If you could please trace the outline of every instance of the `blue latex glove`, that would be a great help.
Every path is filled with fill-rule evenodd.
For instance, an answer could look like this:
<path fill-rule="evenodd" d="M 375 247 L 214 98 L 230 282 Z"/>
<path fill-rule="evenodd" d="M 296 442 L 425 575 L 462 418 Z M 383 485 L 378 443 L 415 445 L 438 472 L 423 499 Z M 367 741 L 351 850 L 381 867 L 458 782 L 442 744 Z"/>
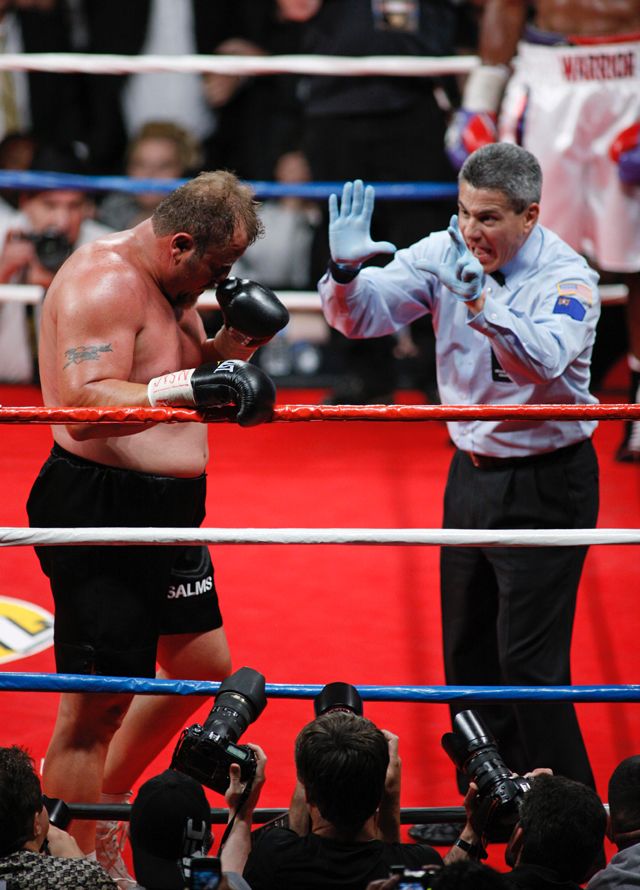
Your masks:
<path fill-rule="evenodd" d="M 466 245 L 459 229 L 457 215 L 452 215 L 448 231 L 452 243 L 444 260 L 440 264 L 425 260 L 420 260 L 415 263 L 416 268 L 433 274 L 462 301 L 470 302 L 479 298 L 483 290 L 485 274 L 482 266 L 469 250 Z"/>
<path fill-rule="evenodd" d="M 336 264 L 348 268 L 359 268 L 365 260 L 379 253 L 395 253 L 397 248 L 391 242 L 373 242 L 370 235 L 370 227 L 374 204 L 375 192 L 373 186 L 369 185 L 365 189 L 362 179 L 352 182 L 346 182 L 343 188 L 340 210 L 336 194 L 331 194 L 329 198 L 329 240 L 331 257 Z"/>

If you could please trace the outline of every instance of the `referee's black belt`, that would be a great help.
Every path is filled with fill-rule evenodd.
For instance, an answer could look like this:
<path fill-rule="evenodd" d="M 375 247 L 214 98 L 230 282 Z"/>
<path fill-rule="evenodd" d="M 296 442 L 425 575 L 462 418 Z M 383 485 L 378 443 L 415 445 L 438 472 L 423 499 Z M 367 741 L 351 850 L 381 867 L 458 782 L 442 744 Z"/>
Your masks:
<path fill-rule="evenodd" d="M 468 451 L 460 451 L 467 456 L 475 468 L 482 470 L 486 470 L 515 468 L 540 463 L 549 462 L 571 456 L 575 452 L 588 440 L 585 439 L 565 447 L 542 453 L 523 456 L 498 457 L 479 454 Z"/>

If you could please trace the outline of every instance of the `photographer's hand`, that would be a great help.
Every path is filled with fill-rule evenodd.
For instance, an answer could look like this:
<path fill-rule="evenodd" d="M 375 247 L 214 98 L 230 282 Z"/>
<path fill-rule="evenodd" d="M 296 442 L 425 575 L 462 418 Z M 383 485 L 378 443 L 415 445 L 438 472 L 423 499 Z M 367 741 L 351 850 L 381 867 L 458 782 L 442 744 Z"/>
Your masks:
<path fill-rule="evenodd" d="M 546 775 L 554 775 L 552 768 L 536 768 L 526 773 L 522 777 L 529 780 L 534 779 L 539 775 L 545 774 Z M 518 775 L 514 773 L 513 776 Z"/>
<path fill-rule="evenodd" d="M 48 848 L 50 855 L 63 858 L 85 858 L 85 855 L 74 838 L 65 831 L 57 827 L 50 823 L 48 828 L 47 839 Z"/>
<path fill-rule="evenodd" d="M 220 854 L 223 871 L 231 871 L 242 874 L 251 848 L 251 835 L 252 817 L 265 781 L 265 769 L 267 758 L 264 752 L 259 746 L 250 743 L 246 746 L 252 749 L 256 757 L 256 771 L 248 795 L 243 802 L 243 798 L 246 791 L 246 783 L 241 781 L 241 772 L 238 764 L 232 764 L 229 771 L 231 782 L 224 796 L 229 809 L 229 821 L 232 825 Z"/>
<path fill-rule="evenodd" d="M 0 283 L 9 283 L 23 270 L 27 269 L 36 259 L 35 249 L 32 242 L 21 236 L 20 232 L 16 230 L 8 230 L 0 258 Z"/>
<path fill-rule="evenodd" d="M 54 273 L 45 268 L 39 261 L 36 255 L 25 271 L 23 283 L 34 285 L 38 285 L 42 287 L 46 290 L 50 285 L 54 277 Z"/>
<path fill-rule="evenodd" d="M 388 843 L 398 842 L 400 838 L 400 802 L 401 780 L 401 760 L 398 753 L 399 740 L 397 736 L 387 730 L 382 730 L 388 744 L 389 754 L 389 763 L 386 774 L 384 790 L 378 813 L 378 832 L 380 839 Z"/>
<path fill-rule="evenodd" d="M 457 841 L 454 844 L 444 858 L 445 865 L 464 859 L 478 859 L 482 848 L 481 840 L 475 831 L 472 825 L 472 816 L 478 792 L 476 784 L 471 782 L 464 799 L 464 805 L 466 813 L 466 822 Z M 457 845 L 459 841 L 462 845 Z"/>
<path fill-rule="evenodd" d="M 242 799 L 248 783 L 241 781 L 241 772 L 239 764 L 232 764 L 230 768 L 230 783 L 225 795 L 225 799 L 230 811 L 230 819 L 237 811 L 238 817 L 250 818 L 257 804 L 263 786 L 265 782 L 265 770 L 267 758 L 262 748 L 254 744 L 248 743 L 247 747 L 253 751 L 256 757 L 256 768 L 248 796 L 243 803 Z"/>
<path fill-rule="evenodd" d="M 400 883 L 401 876 L 397 874 L 389 877 L 390 878 L 379 879 L 371 882 L 367 885 L 366 890 L 392 890 Z"/>

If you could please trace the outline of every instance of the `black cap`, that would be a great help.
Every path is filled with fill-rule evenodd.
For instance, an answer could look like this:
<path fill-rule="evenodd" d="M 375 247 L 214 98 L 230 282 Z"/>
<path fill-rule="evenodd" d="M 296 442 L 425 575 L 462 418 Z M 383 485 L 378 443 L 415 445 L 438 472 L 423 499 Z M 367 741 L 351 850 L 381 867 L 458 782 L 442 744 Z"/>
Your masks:
<path fill-rule="evenodd" d="M 156 890 L 181 890 L 186 885 L 181 860 L 196 855 L 206 855 L 211 844 L 211 822 L 210 807 L 202 787 L 196 780 L 182 773 L 169 769 L 150 779 L 141 786 L 132 806 L 130 820 L 130 837 L 136 881 L 144 887 Z"/>

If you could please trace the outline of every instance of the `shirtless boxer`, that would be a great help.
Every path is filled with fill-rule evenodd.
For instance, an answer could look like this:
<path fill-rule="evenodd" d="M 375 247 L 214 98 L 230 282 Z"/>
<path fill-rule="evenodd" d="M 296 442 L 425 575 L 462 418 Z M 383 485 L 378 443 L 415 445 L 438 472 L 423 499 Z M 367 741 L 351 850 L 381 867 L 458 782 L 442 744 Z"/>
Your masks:
<path fill-rule="evenodd" d="M 262 231 L 252 193 L 229 172 L 204 173 L 167 196 L 150 219 L 127 231 L 110 235 L 77 250 L 57 273 L 44 302 L 40 346 L 40 365 L 45 405 L 79 406 L 182 404 L 201 406 L 235 403 L 241 426 L 269 420 L 276 395 L 270 378 L 245 360 L 288 322 L 288 313 L 273 292 L 245 280 L 226 279 L 233 264 Z M 213 570 L 206 548 L 182 548 L 180 575 L 199 595 L 176 598 L 172 576 L 181 547 L 44 547 L 38 553 L 56 602 L 55 649 L 59 672 L 131 676 L 155 676 L 157 656 L 162 677 L 221 679 L 230 671 L 230 657 L 213 583 Z M 207 425 L 202 423 L 142 424 L 77 424 L 53 427 L 54 448 L 33 487 L 27 506 L 32 526 L 199 526 L 204 517 L 205 473 L 208 457 Z M 69 801 L 98 802 L 101 790 L 117 795 L 130 789 L 148 762 L 162 750 L 202 700 L 191 698 L 77 694 L 62 694 L 55 730 L 46 756 L 43 777 L 46 794 Z M 207 339 L 195 306 L 200 293 L 215 286 L 226 322 L 213 339 Z M 78 821 L 74 833 L 84 851 L 94 850 L 93 822 Z"/>
<path fill-rule="evenodd" d="M 538 158 L 544 174 L 541 221 L 600 268 L 628 286 L 627 323 L 631 377 L 630 402 L 640 401 L 640 0 L 538 0 L 534 5 L 524 0 L 487 0 L 481 19 L 479 49 L 483 64 L 472 72 L 465 86 L 461 110 L 455 115 L 447 135 L 450 158 L 458 168 L 473 149 L 497 138 L 522 144 Z M 618 451 L 618 460 L 640 460 L 640 422 L 627 424 L 625 440 Z M 535 7 L 534 20 L 527 22 L 527 10 Z M 516 52 L 511 79 L 508 66 Z M 496 114 L 500 106 L 500 120 L 496 130 Z"/>

